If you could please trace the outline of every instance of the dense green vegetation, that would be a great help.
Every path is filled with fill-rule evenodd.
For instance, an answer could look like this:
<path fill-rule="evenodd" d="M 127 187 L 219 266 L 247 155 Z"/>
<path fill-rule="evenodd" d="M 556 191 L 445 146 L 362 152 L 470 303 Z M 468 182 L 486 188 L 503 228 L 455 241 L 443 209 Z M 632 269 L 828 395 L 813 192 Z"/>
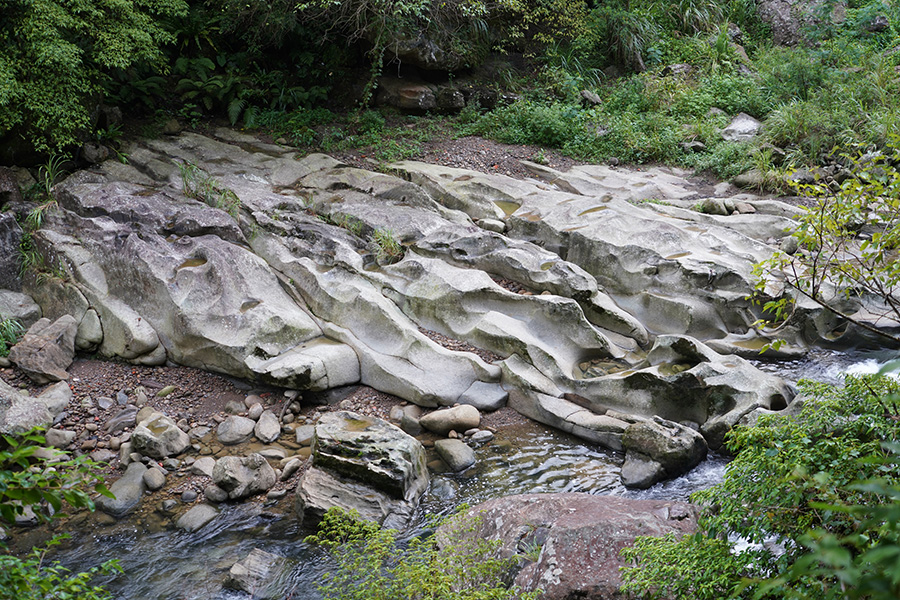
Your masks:
<path fill-rule="evenodd" d="M 523 592 L 505 582 L 505 576 L 513 562 L 528 558 L 517 556 L 502 560 L 496 557 L 499 541 L 486 541 L 471 535 L 479 524 L 459 512 L 444 522 L 448 525 L 440 549 L 434 536 L 413 539 L 408 543 L 401 543 L 396 532 L 360 518 L 358 513 L 333 508 L 326 512 L 316 535 L 308 537 L 306 541 L 326 549 L 335 561 L 335 568 L 327 575 L 320 590 L 326 600 L 397 600 L 401 599 L 444 600 L 537 600 L 540 592 Z"/>
<path fill-rule="evenodd" d="M 18 435 L 3 435 L 0 443 L 0 524 L 10 524 L 23 517 L 46 522 L 63 515 L 66 507 L 93 510 L 95 506 L 90 495 L 94 492 L 110 495 L 99 475 L 99 466 L 85 456 L 72 459 L 58 451 L 47 451 L 44 437 L 37 431 Z M 0 541 L 0 597 L 21 600 L 104 600 L 111 597 L 103 588 L 91 585 L 91 579 L 98 574 L 107 574 L 119 568 L 114 560 L 83 572 L 74 573 L 54 562 L 45 561 L 46 552 L 60 541 L 58 536 L 44 546 L 35 548 L 25 558 L 9 554 L 4 544 Z"/>
<path fill-rule="evenodd" d="M 896 442 L 900 433 L 900 383 L 893 377 L 849 378 L 843 388 L 805 381 L 800 387 L 807 400 L 796 416 L 763 416 L 755 426 L 735 428 L 728 437 L 728 448 L 737 455 L 728 467 L 723 483 L 695 494 L 692 499 L 704 507 L 698 534 L 681 538 L 642 538 L 623 554 L 639 567 L 624 571 L 625 587 L 639 597 L 691 599 L 752 598 L 861 598 L 889 600 L 900 595 L 900 574 L 895 567 L 900 556 L 900 446 Z"/>
<path fill-rule="evenodd" d="M 900 61 L 896 7 L 881 0 L 853 0 L 837 20 L 833 2 L 825 2 L 818 23 L 803 30 L 808 43 L 789 47 L 775 47 L 751 0 L 603 0 L 510 0 L 433 3 L 422 0 L 269 1 L 259 0 L 130 0 L 122 2 L 9 2 L 0 31 L 0 134 L 46 152 L 70 152 L 76 142 L 93 139 L 113 145 L 118 135 L 95 110 L 100 103 L 121 107 L 149 124 L 140 133 L 151 134 L 171 116 L 194 128 L 213 118 L 270 131 L 295 144 L 325 148 L 375 146 L 378 160 L 393 160 L 415 152 L 417 141 L 437 127 L 454 135 L 478 134 L 502 141 L 553 147 L 586 160 L 661 161 L 708 169 L 726 178 L 755 167 L 762 173 L 761 182 L 776 186 L 782 179 L 775 170 L 826 163 L 855 146 L 882 146 L 899 132 L 900 86 L 895 70 Z M 456 73 L 437 72 L 429 76 L 450 84 L 491 52 L 522 54 L 525 62 L 511 62 L 483 82 L 512 99 L 487 112 L 471 105 L 459 117 L 419 118 L 415 135 L 408 128 L 384 129 L 384 115 L 374 111 L 336 115 L 321 108 L 325 101 L 351 109 L 370 101 L 376 74 L 400 68 L 392 57 L 403 52 L 399 39 L 421 31 L 440 46 Z M 762 135 L 753 144 L 724 142 L 718 132 L 736 112 L 745 112 L 765 122 Z M 703 142 L 706 151 L 693 152 L 681 147 L 684 142 Z M 582 90 L 594 91 L 599 102 L 585 102 Z"/>

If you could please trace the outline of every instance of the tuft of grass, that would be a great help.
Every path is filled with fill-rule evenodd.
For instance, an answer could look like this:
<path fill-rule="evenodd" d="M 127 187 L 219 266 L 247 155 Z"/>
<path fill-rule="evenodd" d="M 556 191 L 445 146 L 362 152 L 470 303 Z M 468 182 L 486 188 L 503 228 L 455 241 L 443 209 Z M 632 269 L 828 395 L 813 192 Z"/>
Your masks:
<path fill-rule="evenodd" d="M 404 250 L 402 246 L 396 238 L 392 230 L 385 228 L 375 229 L 372 235 L 372 241 L 376 248 L 376 255 L 377 259 L 380 264 L 393 264 L 400 261 L 404 255 Z"/>
<path fill-rule="evenodd" d="M 182 191 L 186 196 L 199 200 L 212 207 L 222 209 L 236 219 L 242 202 L 233 190 L 222 185 L 219 181 L 191 162 L 185 161 L 178 164 L 180 174 L 182 181 Z"/>
<path fill-rule="evenodd" d="M 8 356 L 10 348 L 16 344 L 25 332 L 24 326 L 16 319 L 5 318 L 0 321 L 0 356 L 4 357 Z"/>

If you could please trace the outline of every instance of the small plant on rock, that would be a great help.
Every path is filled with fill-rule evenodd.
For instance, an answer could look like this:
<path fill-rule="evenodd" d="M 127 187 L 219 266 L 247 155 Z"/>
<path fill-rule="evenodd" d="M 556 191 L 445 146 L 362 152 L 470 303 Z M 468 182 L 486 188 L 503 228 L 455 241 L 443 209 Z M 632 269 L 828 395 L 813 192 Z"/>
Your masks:
<path fill-rule="evenodd" d="M 21 323 L 15 319 L 5 318 L 0 321 L 0 356 L 8 356 L 10 348 L 16 344 L 25 330 Z"/>
<path fill-rule="evenodd" d="M 199 200 L 212 207 L 222 209 L 236 219 L 242 202 L 233 190 L 222 185 L 218 180 L 211 176 L 198 166 L 190 162 L 186 161 L 178 164 L 182 182 L 182 190 L 186 196 Z"/>
<path fill-rule="evenodd" d="M 396 239 L 392 230 L 385 228 L 379 228 L 374 231 L 372 240 L 376 247 L 376 253 L 379 262 L 383 264 L 393 264 L 400 261 L 404 257 L 404 252 L 403 248 L 397 239 Z"/>

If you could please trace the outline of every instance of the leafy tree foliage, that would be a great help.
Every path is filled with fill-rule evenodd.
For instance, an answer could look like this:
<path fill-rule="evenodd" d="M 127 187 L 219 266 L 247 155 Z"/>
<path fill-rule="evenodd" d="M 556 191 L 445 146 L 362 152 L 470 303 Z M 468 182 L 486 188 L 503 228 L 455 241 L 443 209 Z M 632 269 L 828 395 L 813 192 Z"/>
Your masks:
<path fill-rule="evenodd" d="M 30 512 L 39 519 L 47 521 L 62 514 L 65 503 L 74 508 L 94 509 L 91 491 L 112 497 L 98 473 L 98 465 L 86 457 L 71 459 L 61 452 L 44 449 L 45 439 L 36 430 L 22 435 L 3 435 L 4 450 L 0 450 L 0 520 L 12 523 L 17 517 Z M 54 562 L 49 564 L 45 559 L 48 550 L 62 538 L 55 538 L 46 545 L 35 549 L 23 558 L 0 552 L 0 597 L 19 600 L 105 600 L 111 597 L 103 588 L 90 585 L 91 579 L 99 573 L 107 574 L 119 569 L 116 561 L 110 561 L 84 572 L 74 573 Z"/>
<path fill-rule="evenodd" d="M 460 513 L 450 518 L 450 532 L 439 550 L 434 538 L 415 538 L 408 545 L 399 543 L 398 532 L 361 519 L 358 513 L 334 508 L 327 511 L 316 535 L 306 538 L 307 542 L 317 544 L 330 552 L 336 561 L 336 570 L 326 576 L 326 582 L 320 589 L 327 600 L 396 600 L 405 599 L 440 600 L 537 600 L 539 592 L 522 592 L 505 584 L 503 579 L 511 560 L 496 559 L 495 552 L 499 543 L 477 539 L 470 534 L 478 522 L 467 522 Z"/>
<path fill-rule="evenodd" d="M 186 6 L 183 0 L 1 0 L 0 5 L 0 97 L 0 135 L 13 133 L 23 137 L 41 151 L 55 151 L 75 142 L 76 134 L 90 126 L 91 104 L 99 99 L 105 69 L 125 68 L 138 61 L 158 63 L 162 57 L 160 46 L 173 40 L 173 36 L 161 26 L 160 17 L 183 14 Z"/>
<path fill-rule="evenodd" d="M 896 447 L 883 443 L 900 436 L 900 383 L 893 378 L 849 378 L 843 388 L 806 382 L 800 388 L 807 399 L 797 416 L 764 415 L 756 426 L 735 428 L 728 439 L 728 448 L 737 454 L 721 484 L 695 494 L 691 499 L 705 506 L 700 522 L 700 533 L 682 538 L 644 538 L 623 554 L 637 565 L 624 572 L 625 589 L 651 598 L 718 599 L 727 597 L 756 598 L 862 598 L 888 600 L 900 593 L 896 562 L 900 554 L 900 487 Z"/>
<path fill-rule="evenodd" d="M 800 192 L 817 200 L 816 205 L 801 214 L 797 229 L 792 233 L 800 249 L 792 255 L 780 253 L 757 266 L 757 291 L 761 297 L 772 284 L 784 283 L 789 293 L 767 302 L 764 307 L 778 319 L 787 319 L 792 315 L 797 296 L 811 300 L 838 316 L 878 335 L 900 343 L 900 336 L 854 317 L 847 307 L 851 295 L 865 298 L 874 310 L 874 315 L 886 325 L 900 324 L 900 296 L 897 291 L 900 283 L 900 265 L 896 251 L 900 244 L 900 172 L 897 168 L 900 151 L 890 146 L 883 152 L 845 159 L 855 174 L 834 190 L 823 182 L 798 187 Z"/>

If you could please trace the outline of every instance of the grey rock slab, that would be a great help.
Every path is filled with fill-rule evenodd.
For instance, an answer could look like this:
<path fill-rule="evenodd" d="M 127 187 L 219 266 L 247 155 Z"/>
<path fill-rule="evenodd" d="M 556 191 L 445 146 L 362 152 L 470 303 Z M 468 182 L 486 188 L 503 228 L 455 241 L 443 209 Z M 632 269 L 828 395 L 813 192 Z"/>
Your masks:
<path fill-rule="evenodd" d="M 25 328 L 29 328 L 42 317 L 42 310 L 40 305 L 35 301 L 31 295 L 26 294 L 6 288 L 0 284 L 0 320 L 5 319 L 13 319 L 17 321 Z M 5 213 L 0 216 L 1 220 L 8 213 Z M 0 230 L 0 235 L 2 235 L 2 230 Z M 17 256 L 17 253 L 12 255 Z"/>
<path fill-rule="evenodd" d="M 131 436 L 131 440 L 134 450 L 144 455 L 159 459 L 177 455 L 185 451 L 190 445 L 190 438 L 185 432 L 178 428 L 175 422 L 167 416 L 158 413 L 138 424 Z"/>
<path fill-rule="evenodd" d="M 220 443 L 227 445 L 232 445 L 241 443 L 248 440 L 253 433 L 257 423 L 245 417 L 232 415 L 225 419 L 217 428 L 217 437 Z"/>
<path fill-rule="evenodd" d="M 193 507 L 183 514 L 176 522 L 176 527 L 190 533 L 198 531 L 215 518 L 218 514 L 218 510 L 214 507 L 208 504 L 202 503 Z"/>
<path fill-rule="evenodd" d="M 697 340 L 686 336 L 660 335 L 647 357 L 647 366 L 605 376 L 575 380 L 557 376 L 553 382 L 556 392 L 527 362 L 510 360 L 504 361 L 505 377 L 518 388 L 511 396 L 510 405 L 518 411 L 539 421 L 582 435 L 586 431 L 574 425 L 577 418 L 592 421 L 612 410 L 623 414 L 647 417 L 658 416 L 677 423 L 687 420 L 701 423 L 701 432 L 712 450 L 720 448 L 726 432 L 748 412 L 758 407 L 777 410 L 786 406 L 794 396 L 794 389 L 778 377 L 763 372 L 739 357 L 720 355 Z M 584 437 L 598 443 L 610 444 L 590 437 Z M 566 393 L 577 403 L 563 398 Z"/>
<path fill-rule="evenodd" d="M 471 405 L 481 411 L 488 412 L 497 410 L 505 406 L 509 396 L 508 392 L 497 384 L 492 384 L 479 381 L 474 383 L 456 400 L 461 404 L 466 404 Z"/>
<path fill-rule="evenodd" d="M 75 336 L 77 332 L 77 323 L 73 316 L 65 315 L 54 321 L 43 318 L 30 327 L 23 338 L 10 349 L 9 359 L 19 367 L 31 379 L 39 384 L 64 380 L 68 378 L 66 370 L 74 359 L 75 347 Z"/>
<path fill-rule="evenodd" d="M 191 465 L 190 469 L 192 474 L 212 477 L 212 476 L 216 461 L 213 457 L 205 456 L 199 458 Z"/>
<path fill-rule="evenodd" d="M 453 403 L 475 380 L 494 381 L 499 380 L 499 369 L 485 363 L 475 355 L 450 351 L 440 346 L 419 331 L 417 325 L 383 294 L 381 285 L 376 285 L 361 275 L 364 271 L 355 251 L 346 259 L 359 261 L 359 271 L 337 267 L 324 270 L 308 259 L 298 259 L 280 237 L 261 233 L 252 240 L 254 249 L 281 272 L 290 277 L 313 313 L 325 322 L 322 327 L 328 337 L 342 342 L 353 348 L 358 358 L 361 383 L 425 406 Z M 423 369 L 421 365 L 440 364 L 440 369 Z"/>
<path fill-rule="evenodd" d="M 284 597 L 287 578 L 290 573 L 290 561 L 280 556 L 255 548 L 250 553 L 245 559 L 234 564 L 229 571 L 224 583 L 225 587 L 242 591 L 262 600 L 266 600 Z"/>
<path fill-rule="evenodd" d="M 421 443 L 391 424 L 378 418 L 345 411 L 324 414 L 317 423 L 312 459 L 317 468 L 334 472 L 345 477 L 351 478 L 396 498 L 415 503 L 428 487 L 428 475 L 425 465 L 425 454 Z"/>
<path fill-rule="evenodd" d="M 270 443 L 278 439 L 281 433 L 281 425 L 276 415 L 271 410 L 265 410 L 260 416 L 254 428 L 254 434 L 262 443 Z"/>
<path fill-rule="evenodd" d="M 435 441 L 435 449 L 440 457 L 450 468 L 453 472 L 460 472 L 470 467 L 475 464 L 476 458 L 474 450 L 461 440 L 455 439 L 443 439 Z"/>
<path fill-rule="evenodd" d="M 276 474 L 265 458 L 256 452 L 245 457 L 227 456 L 216 461 L 212 476 L 214 483 L 227 492 L 230 499 L 234 500 L 243 498 L 267 491 L 277 482 Z"/>
<path fill-rule="evenodd" d="M 146 466 L 139 462 L 135 462 L 128 465 L 124 475 L 109 486 L 109 490 L 115 497 L 114 499 L 102 496 L 97 499 L 96 504 L 99 509 L 113 517 L 120 518 L 135 510 L 140 503 L 146 489 L 143 477 L 147 470 Z"/>
<path fill-rule="evenodd" d="M 460 405 L 450 408 L 437 410 L 423 416 L 419 421 L 422 426 L 432 432 L 445 435 L 452 430 L 460 432 L 473 428 L 477 428 L 480 424 L 481 416 L 477 408 L 470 405 Z"/>

